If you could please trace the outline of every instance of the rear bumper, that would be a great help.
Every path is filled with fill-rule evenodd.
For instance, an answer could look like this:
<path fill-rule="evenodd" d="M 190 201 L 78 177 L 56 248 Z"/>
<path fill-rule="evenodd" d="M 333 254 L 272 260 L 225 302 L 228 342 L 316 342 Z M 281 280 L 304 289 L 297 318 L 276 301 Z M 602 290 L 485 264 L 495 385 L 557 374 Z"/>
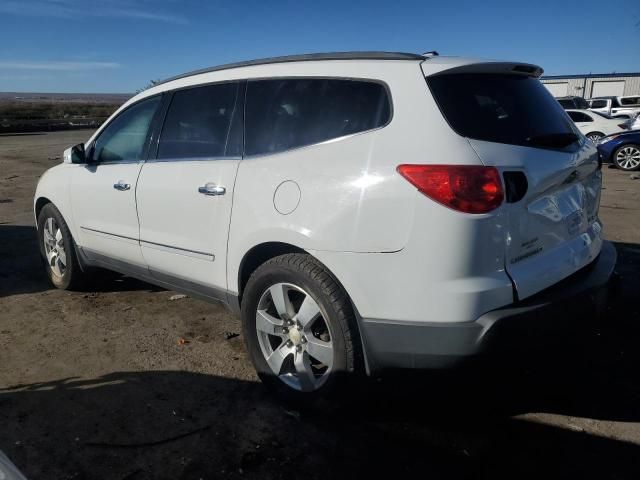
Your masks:
<path fill-rule="evenodd" d="M 544 336 L 558 331 L 584 328 L 587 319 L 591 319 L 605 308 L 609 292 L 610 280 L 614 273 L 617 257 L 616 250 L 610 242 L 604 242 L 600 254 L 591 264 L 555 285 L 525 300 L 488 312 L 472 322 L 452 323 L 392 322 L 384 320 L 362 319 L 361 328 L 369 369 L 374 371 L 385 368 L 444 368 L 452 366 L 469 357 L 505 343 L 519 345 Z"/>

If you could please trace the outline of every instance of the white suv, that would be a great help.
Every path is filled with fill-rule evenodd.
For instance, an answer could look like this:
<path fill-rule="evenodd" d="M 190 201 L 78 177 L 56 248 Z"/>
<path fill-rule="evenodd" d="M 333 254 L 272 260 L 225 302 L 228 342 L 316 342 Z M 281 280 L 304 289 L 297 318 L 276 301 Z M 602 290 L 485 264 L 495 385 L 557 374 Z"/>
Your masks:
<path fill-rule="evenodd" d="M 242 316 L 246 346 L 263 381 L 283 393 L 302 399 L 323 396 L 351 375 L 394 367 L 423 368 L 444 367 L 482 351 L 502 326 L 556 324 L 573 313 L 589 312 L 601 304 L 616 261 L 615 249 L 603 239 L 598 213 L 602 176 L 595 146 L 580 134 L 560 106 L 537 79 L 543 70 L 533 65 L 439 56 L 376 52 L 323 54 L 278 58 L 212 68 L 170 79 L 130 99 L 87 142 L 66 150 L 63 164 L 50 169 L 39 182 L 34 203 L 42 253 L 51 282 L 62 289 L 78 285 L 93 266 L 104 267 L 168 288 L 225 304 Z"/>

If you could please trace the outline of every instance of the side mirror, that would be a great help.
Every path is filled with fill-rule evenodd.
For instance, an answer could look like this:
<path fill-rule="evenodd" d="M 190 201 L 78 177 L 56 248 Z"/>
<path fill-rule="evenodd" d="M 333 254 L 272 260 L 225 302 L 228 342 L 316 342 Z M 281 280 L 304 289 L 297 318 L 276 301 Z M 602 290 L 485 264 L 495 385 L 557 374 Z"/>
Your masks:
<path fill-rule="evenodd" d="M 63 155 L 63 159 L 64 163 L 79 164 L 83 164 L 87 163 L 87 160 L 83 143 L 81 143 L 76 145 L 65 150 Z"/>

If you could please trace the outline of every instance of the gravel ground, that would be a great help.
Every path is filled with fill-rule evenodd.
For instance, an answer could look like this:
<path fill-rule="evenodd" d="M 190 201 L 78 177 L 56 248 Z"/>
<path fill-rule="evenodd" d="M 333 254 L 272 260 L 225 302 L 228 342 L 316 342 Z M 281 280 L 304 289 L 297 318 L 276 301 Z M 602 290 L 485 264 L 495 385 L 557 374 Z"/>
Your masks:
<path fill-rule="evenodd" d="M 638 296 L 640 281 L 640 180 L 632 180 L 629 174 L 606 168 L 601 214 L 608 238 L 617 244 L 621 278 L 619 295 L 597 327 L 586 326 L 571 342 L 493 356 L 452 372 L 399 373 L 366 383 L 346 408 L 328 411 L 301 412 L 285 408 L 262 389 L 244 352 L 242 335 L 239 321 L 221 307 L 189 298 L 171 301 L 172 293 L 129 278 L 108 274 L 87 291 L 67 292 L 51 289 L 39 263 L 31 200 L 39 175 L 58 161 L 64 147 L 88 138 L 89 131 L 37 134 L 0 136 L 0 447 L 30 479 L 68 479 L 355 478 L 386 475 L 431 478 L 640 478 L 640 318 Z"/>

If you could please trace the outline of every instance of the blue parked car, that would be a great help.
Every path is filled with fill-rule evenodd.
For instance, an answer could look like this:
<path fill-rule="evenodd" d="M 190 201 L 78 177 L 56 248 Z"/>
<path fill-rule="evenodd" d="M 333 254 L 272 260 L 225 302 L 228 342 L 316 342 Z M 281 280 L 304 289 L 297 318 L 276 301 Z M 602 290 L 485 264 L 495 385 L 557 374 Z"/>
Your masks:
<path fill-rule="evenodd" d="M 609 162 L 614 164 L 619 168 L 626 171 L 631 171 L 640 170 L 640 131 L 631 131 L 615 134 L 603 137 L 599 142 L 597 147 L 599 152 L 600 157 L 603 162 Z"/>

